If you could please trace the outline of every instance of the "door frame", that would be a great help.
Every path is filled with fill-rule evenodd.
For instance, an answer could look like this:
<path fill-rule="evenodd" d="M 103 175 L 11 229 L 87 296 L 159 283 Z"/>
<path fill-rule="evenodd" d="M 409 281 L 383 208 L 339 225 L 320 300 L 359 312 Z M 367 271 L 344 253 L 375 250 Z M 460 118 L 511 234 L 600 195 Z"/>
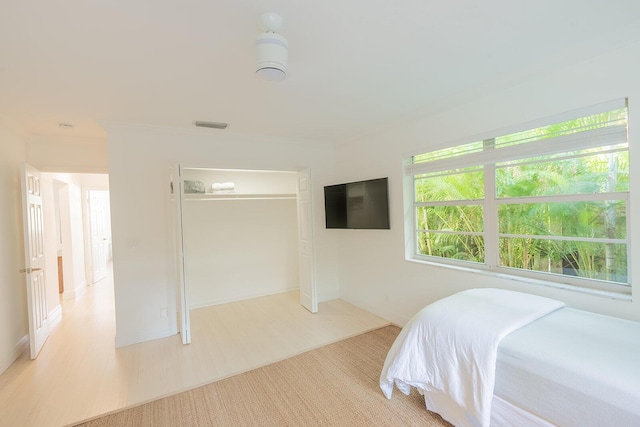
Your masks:
<path fill-rule="evenodd" d="M 110 213 L 109 188 L 94 186 L 86 187 L 82 186 L 83 217 L 86 218 L 84 231 L 86 237 L 85 248 L 85 262 L 87 265 L 86 274 L 89 279 L 88 284 L 94 284 L 98 281 L 95 277 L 95 263 L 93 247 L 94 243 L 93 228 L 94 224 L 92 213 L 91 196 L 91 192 L 99 191 L 107 193 L 107 202 L 108 206 L 106 211 L 108 216 L 106 219 L 110 219 Z M 110 220 L 106 222 L 108 230 L 106 262 L 107 264 L 107 272 L 109 269 L 109 256 L 111 244 L 111 239 Z"/>
<path fill-rule="evenodd" d="M 62 230 L 50 232 L 55 229 L 53 224 L 64 222 L 71 225 L 69 217 L 59 217 L 60 201 L 55 194 L 70 184 L 59 178 L 59 175 L 72 175 L 85 176 L 92 180 L 90 176 L 98 174 L 108 177 L 108 171 L 84 171 L 74 170 L 66 172 L 62 170 L 51 170 L 43 167 L 40 171 L 43 187 L 43 206 L 44 218 L 43 227 L 47 229 L 44 245 L 46 269 L 45 273 L 47 280 L 45 286 L 47 297 L 47 316 L 49 323 L 54 322 L 63 314 L 61 304 L 52 305 L 53 297 L 51 293 L 55 292 L 57 301 L 59 294 L 57 275 L 58 267 L 56 246 L 52 246 L 52 241 L 62 233 L 64 240 L 70 240 L 70 235 Z M 109 190 L 110 186 L 92 182 L 87 185 L 77 184 L 80 188 L 81 196 L 82 224 L 75 224 L 82 227 L 83 239 L 82 248 L 84 259 L 85 281 L 88 276 L 88 271 L 90 267 L 87 253 L 88 241 L 86 228 L 86 200 L 85 193 L 87 189 Z M 68 274 L 64 276 L 66 284 L 63 298 L 77 298 L 76 290 L 77 286 L 72 274 Z M 65 269 L 64 264 L 68 264 L 70 256 L 63 257 L 63 272 Z M 23 225 L 23 235 L 27 225 L 26 221 Z M 25 270 L 30 267 L 26 265 Z M 51 290 L 55 287 L 55 291 Z"/>
<path fill-rule="evenodd" d="M 315 248 L 313 220 L 313 198 L 311 174 L 309 169 L 298 170 L 296 177 L 297 224 L 298 230 L 298 247 L 300 304 L 312 313 L 318 312 L 315 258 Z"/>
<path fill-rule="evenodd" d="M 191 333 L 189 307 L 185 273 L 183 223 L 184 185 L 182 174 L 182 167 L 180 163 L 176 162 L 170 162 L 167 167 L 167 171 L 166 190 L 170 222 L 169 227 L 169 234 L 171 237 L 172 259 L 173 273 L 176 283 L 175 291 L 176 303 L 177 326 L 178 332 L 181 336 L 182 343 L 186 345 L 191 343 Z"/>

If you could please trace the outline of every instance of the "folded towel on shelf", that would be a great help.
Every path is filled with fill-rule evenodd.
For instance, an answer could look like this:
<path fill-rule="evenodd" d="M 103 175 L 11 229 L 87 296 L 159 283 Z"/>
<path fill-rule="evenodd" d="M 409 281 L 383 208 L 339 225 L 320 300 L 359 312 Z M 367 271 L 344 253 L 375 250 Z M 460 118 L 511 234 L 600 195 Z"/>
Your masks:
<path fill-rule="evenodd" d="M 204 183 L 200 181 L 190 180 L 185 180 L 184 183 L 184 193 L 186 194 L 197 193 L 205 193 L 205 187 Z"/>
<path fill-rule="evenodd" d="M 235 183 L 231 182 L 226 182 L 222 183 L 213 183 L 211 187 L 213 192 L 233 192 L 235 189 Z"/>

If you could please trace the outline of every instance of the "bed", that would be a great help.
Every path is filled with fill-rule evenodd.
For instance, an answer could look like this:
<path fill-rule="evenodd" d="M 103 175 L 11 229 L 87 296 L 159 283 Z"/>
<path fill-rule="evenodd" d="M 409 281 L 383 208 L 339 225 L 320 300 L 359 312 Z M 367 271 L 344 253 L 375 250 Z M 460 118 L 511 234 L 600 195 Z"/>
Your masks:
<path fill-rule="evenodd" d="M 391 398 L 394 386 L 406 394 L 414 386 L 424 395 L 426 407 L 458 427 L 473 426 L 640 426 L 640 323 L 568 308 L 562 302 L 522 293 L 496 289 L 473 289 L 447 297 L 424 308 L 406 324 L 389 351 L 380 378 L 380 387 L 387 398 Z"/>

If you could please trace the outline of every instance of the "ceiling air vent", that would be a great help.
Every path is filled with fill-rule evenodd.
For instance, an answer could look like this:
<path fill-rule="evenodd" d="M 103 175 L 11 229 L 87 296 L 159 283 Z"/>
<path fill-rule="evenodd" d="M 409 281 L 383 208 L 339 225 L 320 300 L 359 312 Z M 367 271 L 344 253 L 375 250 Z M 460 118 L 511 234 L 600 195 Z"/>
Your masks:
<path fill-rule="evenodd" d="M 201 127 L 224 130 L 228 127 L 228 123 L 215 122 L 203 121 L 194 121 L 194 125 L 197 127 Z"/>

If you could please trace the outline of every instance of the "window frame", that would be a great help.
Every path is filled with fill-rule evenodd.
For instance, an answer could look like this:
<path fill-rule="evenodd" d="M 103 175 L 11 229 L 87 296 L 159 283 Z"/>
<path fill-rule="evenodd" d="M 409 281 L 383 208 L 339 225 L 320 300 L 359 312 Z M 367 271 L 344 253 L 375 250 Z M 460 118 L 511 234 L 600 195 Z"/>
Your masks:
<path fill-rule="evenodd" d="M 421 174 L 414 171 L 414 156 L 428 155 L 447 148 L 460 148 L 475 141 L 482 142 L 484 151 L 487 144 L 492 144 L 496 138 L 581 118 L 622 108 L 627 108 L 626 149 L 623 151 L 629 152 L 628 128 L 628 99 L 620 99 L 611 102 L 549 117 L 544 120 L 521 125 L 515 128 L 496 131 L 481 137 L 472 138 L 443 146 L 406 157 L 404 162 L 405 176 L 404 185 L 406 205 L 405 221 L 406 241 L 406 259 L 438 266 L 458 268 L 497 275 L 501 277 L 555 287 L 564 288 L 593 293 L 602 293 L 615 297 L 630 298 L 631 292 L 632 275 L 630 237 L 630 203 L 631 181 L 628 191 L 618 191 L 593 193 L 548 195 L 542 196 L 526 196 L 514 198 L 498 198 L 496 194 L 496 170 L 500 161 L 486 162 L 481 167 L 484 174 L 484 198 L 447 201 L 434 201 L 416 202 L 418 193 L 416 181 Z M 502 205 L 525 203 L 542 203 L 584 201 L 605 201 L 608 200 L 622 201 L 625 205 L 625 215 L 626 227 L 624 239 L 599 238 L 589 238 L 566 236 L 516 235 L 500 233 L 498 208 Z M 583 241 L 597 243 L 614 243 L 626 245 L 626 283 L 547 272 L 509 267 L 500 265 L 500 238 L 521 237 L 555 240 Z M 418 228 L 418 212 L 420 207 L 429 207 L 438 205 L 450 206 L 459 205 L 481 205 L 483 212 L 483 230 L 478 233 L 468 233 L 464 231 L 451 231 L 454 235 L 471 234 L 481 235 L 484 240 L 484 262 L 477 262 L 420 254 L 418 233 L 426 231 Z M 472 163 L 466 163 L 460 169 L 471 167 Z M 608 142 L 604 141 L 597 147 L 606 147 Z M 445 172 L 453 170 L 442 168 Z"/>

